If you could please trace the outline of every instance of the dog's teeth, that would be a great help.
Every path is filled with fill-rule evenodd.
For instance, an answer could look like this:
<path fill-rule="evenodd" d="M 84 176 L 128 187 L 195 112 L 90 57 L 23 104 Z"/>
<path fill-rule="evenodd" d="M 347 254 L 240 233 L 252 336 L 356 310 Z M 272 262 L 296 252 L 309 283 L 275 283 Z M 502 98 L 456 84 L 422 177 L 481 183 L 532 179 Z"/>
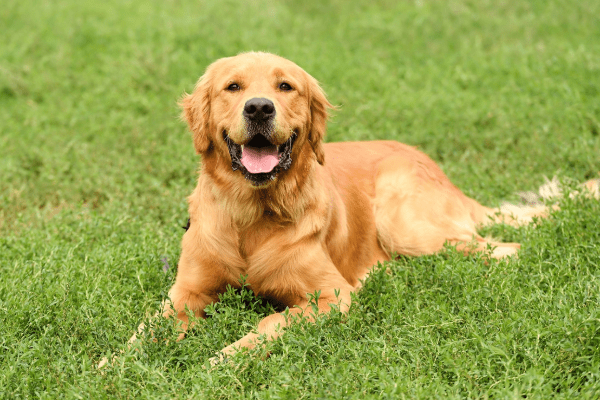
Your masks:
<path fill-rule="evenodd" d="M 243 152 L 244 146 L 244 145 L 241 145 L 241 149 Z"/>

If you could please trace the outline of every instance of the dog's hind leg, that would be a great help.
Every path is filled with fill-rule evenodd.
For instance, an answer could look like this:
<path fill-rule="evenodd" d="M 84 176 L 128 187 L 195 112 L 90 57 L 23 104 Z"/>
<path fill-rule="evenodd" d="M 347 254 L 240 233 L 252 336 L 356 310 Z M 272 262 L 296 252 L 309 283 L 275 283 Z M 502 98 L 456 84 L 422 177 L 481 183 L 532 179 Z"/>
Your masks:
<path fill-rule="evenodd" d="M 458 249 L 466 252 L 485 251 L 489 246 L 496 247 L 491 253 L 492 257 L 501 258 L 516 253 L 520 245 L 516 243 L 498 243 L 484 238 L 477 234 L 477 227 L 493 210 L 482 205 L 466 196 L 452 184 L 435 163 L 424 155 L 416 160 L 393 156 L 383 160 L 378 167 L 375 183 L 374 211 L 378 234 L 381 245 L 388 252 L 414 256 L 434 253 L 443 249 L 445 243 L 456 245 Z"/>
<path fill-rule="evenodd" d="M 499 207 L 491 210 L 481 222 L 482 226 L 494 224 L 498 223 L 502 223 L 516 227 L 529 224 L 536 218 L 547 218 L 552 209 L 557 209 L 559 206 L 554 206 L 550 207 L 543 205 L 530 206 L 526 205 L 517 205 L 506 203 Z"/>
<path fill-rule="evenodd" d="M 555 204 L 548 206 L 544 202 L 560 199 L 564 195 L 558 180 L 555 176 L 552 180 L 548 180 L 539 188 L 537 192 L 521 192 L 520 194 L 523 200 L 526 204 L 518 205 L 506 203 L 497 208 L 489 210 L 484 218 L 479 222 L 483 225 L 498 223 L 504 223 L 514 226 L 522 226 L 530 223 L 536 218 L 546 218 L 552 210 L 558 210 L 559 206 Z M 581 189 L 570 193 L 569 197 L 583 196 L 600 199 L 600 179 L 591 179 L 580 185 Z"/>

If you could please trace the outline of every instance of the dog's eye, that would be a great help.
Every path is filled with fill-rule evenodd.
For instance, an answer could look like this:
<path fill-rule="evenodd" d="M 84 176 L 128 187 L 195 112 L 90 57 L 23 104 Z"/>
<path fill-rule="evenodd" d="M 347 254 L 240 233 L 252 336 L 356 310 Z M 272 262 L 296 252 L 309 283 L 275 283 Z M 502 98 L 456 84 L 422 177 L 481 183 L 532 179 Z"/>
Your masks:
<path fill-rule="evenodd" d="M 232 83 L 225 89 L 228 91 L 238 91 L 240 90 L 240 86 L 236 83 Z"/>
<path fill-rule="evenodd" d="M 278 88 L 283 91 L 289 91 L 293 90 L 292 86 L 286 82 L 283 82 L 279 84 Z"/>

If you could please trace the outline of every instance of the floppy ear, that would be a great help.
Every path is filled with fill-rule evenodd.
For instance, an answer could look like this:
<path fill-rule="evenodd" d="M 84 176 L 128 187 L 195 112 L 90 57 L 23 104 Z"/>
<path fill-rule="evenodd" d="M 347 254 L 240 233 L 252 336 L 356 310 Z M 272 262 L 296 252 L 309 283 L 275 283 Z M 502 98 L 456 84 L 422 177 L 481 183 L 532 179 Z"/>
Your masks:
<path fill-rule="evenodd" d="M 211 144 L 209 132 L 210 118 L 210 102 L 211 98 L 210 87 L 210 80 L 205 73 L 199 80 L 192 94 L 185 94 L 180 103 L 182 110 L 182 119 L 187 121 L 189 128 L 193 135 L 193 141 L 197 154 L 201 154 L 207 152 Z"/>
<path fill-rule="evenodd" d="M 326 130 L 328 117 L 329 115 L 328 110 L 334 107 L 328 102 L 328 101 L 323 90 L 321 88 L 316 80 L 309 76 L 309 98 L 311 119 L 308 139 L 320 165 L 324 165 L 325 157 L 322 142 L 324 138 Z"/>

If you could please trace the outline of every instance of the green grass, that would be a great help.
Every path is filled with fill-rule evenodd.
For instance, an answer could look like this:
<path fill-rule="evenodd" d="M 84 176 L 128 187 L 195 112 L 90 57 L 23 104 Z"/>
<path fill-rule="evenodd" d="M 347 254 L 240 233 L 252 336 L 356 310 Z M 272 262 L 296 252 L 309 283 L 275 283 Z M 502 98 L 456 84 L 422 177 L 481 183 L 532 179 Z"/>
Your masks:
<path fill-rule="evenodd" d="M 211 368 L 206 359 L 248 330 L 273 309 L 245 291 L 230 291 L 182 343 L 145 342 L 129 350 L 124 343 L 141 320 L 158 306 L 172 283 L 187 212 L 185 198 L 193 190 L 199 161 L 175 103 L 185 91 L 190 91 L 205 67 L 217 58 L 251 50 L 271 51 L 295 61 L 320 81 L 332 102 L 340 106 L 329 126 L 328 141 L 393 139 L 417 146 L 432 156 L 465 193 L 490 206 L 513 198 L 516 191 L 534 189 L 552 175 L 579 181 L 595 177 L 600 169 L 600 3 L 596 1 L 317 1 L 108 1 L 101 2 L 6 0 L 0 10 L 0 364 L 0 398 L 351 398 L 400 397 L 599 398 L 600 390 L 600 205 L 596 200 L 562 200 L 562 210 L 533 228 L 492 227 L 487 233 L 524 243 L 519 259 L 499 263 L 483 256 L 465 257 L 451 250 L 435 256 L 399 259 L 374 274 L 357 295 L 349 315 L 332 314 L 313 325 L 294 325 L 279 342 L 269 343 L 270 358 L 240 353 L 233 363 Z M 157 336 L 174 339 L 176 332 L 162 319 L 155 328 Z M 100 372 L 94 367 L 103 356 L 121 355 L 113 365 Z"/>

